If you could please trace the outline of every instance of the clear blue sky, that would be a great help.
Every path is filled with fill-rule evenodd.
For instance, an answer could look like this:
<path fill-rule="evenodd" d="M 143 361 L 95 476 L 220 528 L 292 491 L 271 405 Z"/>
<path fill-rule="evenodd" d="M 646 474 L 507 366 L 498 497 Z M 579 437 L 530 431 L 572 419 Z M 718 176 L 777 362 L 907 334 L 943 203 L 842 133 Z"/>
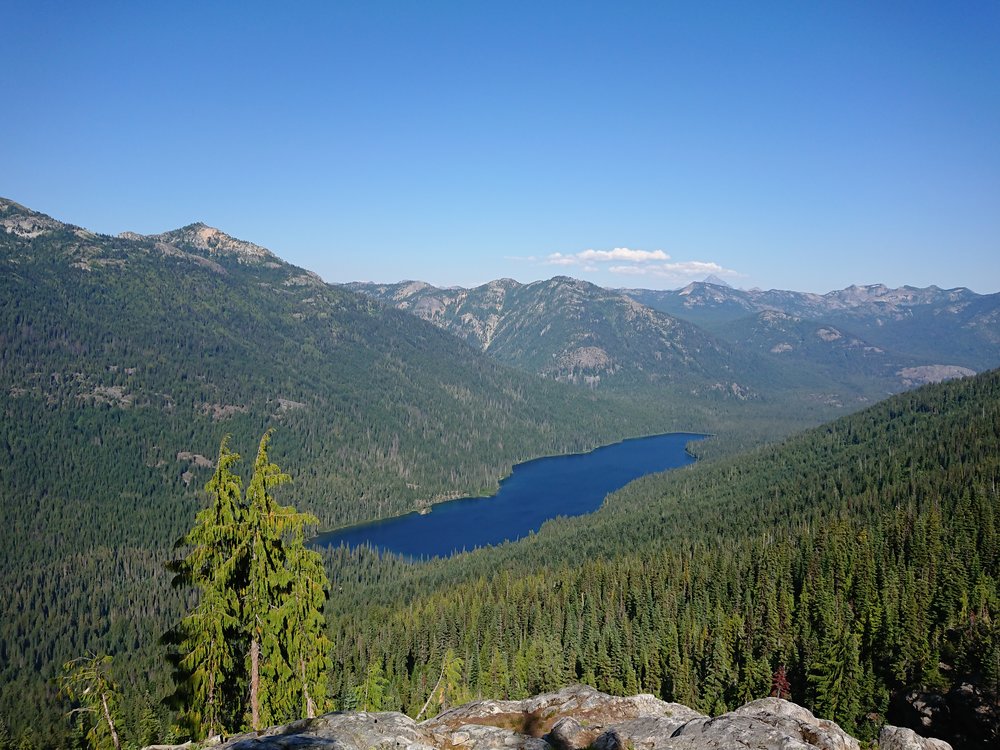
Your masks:
<path fill-rule="evenodd" d="M 159 232 L 199 220 L 265 246 L 331 281 L 423 279 L 439 285 L 470 285 L 506 275 L 525 281 L 565 273 L 606 285 L 672 288 L 713 271 L 737 286 L 826 291 L 856 283 L 967 286 L 979 292 L 1000 292 L 1000 2 L 962 2 L 473 2 L 58 2 L 7 0 L 1 12 L 0 195 L 98 232 Z"/>

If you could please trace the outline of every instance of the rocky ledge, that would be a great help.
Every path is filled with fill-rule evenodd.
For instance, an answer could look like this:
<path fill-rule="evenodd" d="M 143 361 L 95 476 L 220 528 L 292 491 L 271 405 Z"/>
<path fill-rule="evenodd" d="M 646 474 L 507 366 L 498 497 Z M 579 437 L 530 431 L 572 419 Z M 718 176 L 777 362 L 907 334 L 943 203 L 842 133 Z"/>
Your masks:
<path fill-rule="evenodd" d="M 732 712 L 712 718 L 679 704 L 664 702 L 652 696 L 614 697 L 585 686 L 576 686 L 521 701 L 488 700 L 466 704 L 419 723 L 401 713 L 334 713 L 232 738 L 218 747 L 232 750 L 323 749 L 330 750 L 577 750 L 721 750 L 728 747 L 744 750 L 860 750 L 860 743 L 831 721 L 816 718 L 811 712 L 793 703 L 775 698 L 758 699 Z M 948 743 L 924 739 L 909 730 L 887 727 L 880 738 L 880 750 L 950 750 Z"/>

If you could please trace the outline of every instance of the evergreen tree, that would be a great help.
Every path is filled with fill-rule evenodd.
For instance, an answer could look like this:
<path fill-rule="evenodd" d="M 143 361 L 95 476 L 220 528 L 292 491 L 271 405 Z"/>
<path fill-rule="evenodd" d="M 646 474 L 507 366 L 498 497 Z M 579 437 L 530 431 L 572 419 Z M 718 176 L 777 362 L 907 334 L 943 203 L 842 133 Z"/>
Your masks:
<path fill-rule="evenodd" d="M 195 738 L 222 732 L 247 720 L 253 729 L 303 716 L 313 716 L 326 706 L 326 672 L 330 665 L 330 642 L 324 633 L 323 609 L 329 584 L 318 554 L 305 548 L 304 526 L 318 524 L 317 518 L 276 502 L 273 489 L 291 480 L 268 456 L 271 431 L 262 436 L 250 481 L 244 499 L 241 480 L 231 469 L 240 456 L 228 449 L 228 439 L 223 439 L 215 473 L 206 487 L 211 503 L 197 515 L 193 529 L 178 542 L 191 548 L 186 557 L 172 565 L 179 581 L 199 588 L 199 604 L 179 625 L 178 692 L 184 705 L 181 720 Z"/>
<path fill-rule="evenodd" d="M 226 696 L 232 694 L 232 687 L 241 682 L 242 674 L 234 670 L 235 663 L 232 636 L 237 629 L 238 621 L 233 613 L 232 592 L 214 587 L 206 587 L 197 606 L 183 621 L 181 626 L 186 636 L 184 647 L 186 652 L 179 663 L 188 681 L 191 700 L 185 715 L 185 725 L 191 728 L 196 737 L 211 736 L 225 732 L 231 718 L 227 713 Z"/>
<path fill-rule="evenodd" d="M 222 440 L 214 474 L 205 489 L 210 499 L 209 505 L 197 514 L 194 526 L 177 544 L 192 547 L 187 556 L 172 566 L 178 573 L 176 582 L 196 586 L 200 593 L 200 601 L 195 610 L 183 619 L 178 629 L 181 641 L 178 665 L 182 683 L 180 691 L 181 722 L 196 739 L 225 732 L 240 716 L 231 709 L 239 703 L 240 687 L 245 679 L 236 664 L 235 654 L 241 639 L 238 594 L 245 583 L 245 567 L 235 552 L 246 515 L 242 499 L 242 481 L 231 469 L 241 456 L 228 449 L 228 435 Z"/>
<path fill-rule="evenodd" d="M 809 680 L 815 691 L 816 699 L 814 709 L 819 716 L 837 721 L 846 731 L 853 732 L 859 713 L 859 681 L 860 673 L 858 639 L 857 634 L 846 628 L 836 637 L 827 642 L 823 661 L 813 665 Z"/>
<path fill-rule="evenodd" d="M 385 692 L 388 682 L 385 678 L 382 665 L 380 660 L 373 660 L 368 663 L 363 683 L 354 689 L 355 709 L 362 711 L 381 711 L 384 705 L 385 697 Z"/>
<path fill-rule="evenodd" d="M 117 730 L 120 695 L 118 688 L 110 674 L 111 657 L 107 655 L 89 655 L 65 663 L 59 680 L 61 693 L 78 705 L 71 713 L 83 713 L 91 716 L 92 725 L 87 734 L 87 739 L 93 750 L 104 750 L 110 747 L 121 750 L 121 741 Z"/>
<path fill-rule="evenodd" d="M 417 716 L 418 721 L 435 699 L 438 706 L 438 712 L 445 710 L 456 703 L 456 699 L 461 695 L 463 660 L 457 657 L 454 650 L 449 647 L 444 654 L 440 675 L 438 680 Z"/>
<path fill-rule="evenodd" d="M 137 721 L 138 737 L 139 744 L 143 747 L 157 743 L 161 738 L 162 727 L 160 722 L 160 718 L 152 704 L 152 700 L 147 693 Z"/>
<path fill-rule="evenodd" d="M 2 717 L 0 717 L 0 750 L 12 750 L 13 739 L 6 723 Z"/>
<path fill-rule="evenodd" d="M 251 480 L 246 492 L 247 500 L 245 532 L 237 553 L 246 559 L 247 571 L 246 587 L 242 595 L 243 621 L 248 639 L 246 662 L 249 675 L 249 708 L 251 729 L 258 730 L 282 718 L 292 691 L 293 673 L 284 658 L 279 635 L 275 629 L 281 620 L 275 613 L 280 610 L 285 596 L 291 589 L 291 575 L 287 568 L 284 535 L 314 519 L 277 503 L 272 492 L 275 488 L 292 480 L 267 456 L 271 433 L 267 431 L 260 442 Z"/>
<path fill-rule="evenodd" d="M 498 646 L 494 645 L 490 659 L 487 675 L 486 686 L 489 695 L 500 698 L 507 699 L 509 695 L 509 672 L 506 660 Z"/>
<path fill-rule="evenodd" d="M 291 575 L 291 589 L 283 609 L 288 659 L 295 672 L 296 692 L 301 702 L 301 712 L 310 719 L 327 708 L 325 674 L 333 666 L 329 655 L 333 645 L 325 633 L 326 627 L 323 611 L 327 596 L 328 582 L 321 556 L 316 552 L 306 548 L 302 527 L 298 526 L 288 547 L 288 564 Z"/>

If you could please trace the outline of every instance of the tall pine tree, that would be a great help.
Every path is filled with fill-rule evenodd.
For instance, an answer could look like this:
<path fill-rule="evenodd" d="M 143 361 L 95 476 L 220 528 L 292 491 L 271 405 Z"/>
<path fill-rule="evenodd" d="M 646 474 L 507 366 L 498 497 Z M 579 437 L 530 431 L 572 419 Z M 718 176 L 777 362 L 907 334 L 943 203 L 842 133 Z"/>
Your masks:
<path fill-rule="evenodd" d="M 118 715 L 121 696 L 117 685 L 110 674 L 111 656 L 91 654 L 65 663 L 59 681 L 61 692 L 79 706 L 70 713 L 81 713 L 90 717 L 85 723 L 91 725 L 86 737 L 93 750 L 121 749 L 122 745 L 118 730 L 119 719 Z"/>
<path fill-rule="evenodd" d="M 332 643 L 326 635 L 326 623 L 322 614 L 327 594 L 328 582 L 320 554 L 305 547 L 303 528 L 299 526 L 292 537 L 287 554 L 288 567 L 291 574 L 291 589 L 281 610 L 281 619 L 288 650 L 288 660 L 295 673 L 295 694 L 300 703 L 301 713 L 311 719 L 327 707 L 325 672 L 332 666 L 330 655 Z"/>
<path fill-rule="evenodd" d="M 228 449 L 228 438 L 222 442 L 215 473 L 206 487 L 211 503 L 197 515 L 194 527 L 178 543 L 190 549 L 185 558 L 172 564 L 178 581 L 199 588 L 199 604 L 179 625 L 178 694 L 183 704 L 182 722 L 194 738 L 248 725 L 253 729 L 304 716 L 313 716 L 326 706 L 325 674 L 330 665 L 330 641 L 325 634 L 322 612 L 329 586 L 319 555 L 305 547 L 305 526 L 318 524 L 316 517 L 277 503 L 273 490 L 291 479 L 267 457 L 271 434 L 268 430 L 261 439 L 250 482 L 243 497 L 241 480 L 231 469 L 240 457 Z"/>
<path fill-rule="evenodd" d="M 181 640 L 178 667 L 180 683 L 181 725 L 196 738 L 224 733 L 239 720 L 239 713 L 232 710 L 240 703 L 240 693 L 245 682 L 234 658 L 242 637 L 240 623 L 238 594 L 245 585 L 245 567 L 235 552 L 246 514 L 242 498 L 242 481 L 231 469 L 241 456 L 229 450 L 227 435 L 222 441 L 214 474 L 205 489 L 210 499 L 209 505 L 197 514 L 194 526 L 177 544 L 191 548 L 186 557 L 172 566 L 178 574 L 175 582 L 196 587 L 199 591 L 199 605 L 179 623 L 178 634 Z"/>

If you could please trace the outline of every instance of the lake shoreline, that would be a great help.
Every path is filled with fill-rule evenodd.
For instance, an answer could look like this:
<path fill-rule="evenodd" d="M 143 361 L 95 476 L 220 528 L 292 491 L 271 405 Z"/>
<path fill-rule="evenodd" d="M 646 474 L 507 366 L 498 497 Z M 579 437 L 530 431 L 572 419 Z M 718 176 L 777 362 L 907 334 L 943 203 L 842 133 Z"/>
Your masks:
<path fill-rule="evenodd" d="M 529 459 L 513 464 L 497 482 L 495 491 L 487 495 L 469 495 L 452 493 L 437 500 L 431 500 L 425 505 L 419 505 L 422 501 L 416 501 L 418 506 L 405 512 L 366 521 L 356 522 L 320 531 L 314 535 L 313 539 L 347 530 L 403 518 L 413 515 L 428 515 L 436 508 L 458 501 L 474 499 L 491 499 L 499 493 L 504 481 L 512 475 L 515 468 L 535 461 L 574 456 L 584 456 L 602 449 L 620 445 L 630 442 L 668 435 L 677 435 L 684 434 L 697 436 L 699 441 L 714 437 L 714 433 L 701 433 L 685 431 L 675 431 L 673 432 L 659 433 L 630 437 L 613 442 L 597 446 L 587 451 L 551 454 Z M 700 460 L 698 455 L 685 446 L 685 452 L 696 461 Z"/>
<path fill-rule="evenodd" d="M 345 526 L 318 534 L 309 541 L 313 547 L 327 547 L 348 544 L 351 548 L 367 545 L 406 556 L 425 557 L 451 556 L 462 550 L 514 541 L 537 531 L 546 521 L 556 517 L 585 515 L 600 509 L 606 496 L 643 476 L 691 464 L 698 458 L 688 447 L 690 443 L 707 439 L 711 434 L 691 432 L 671 432 L 627 438 L 582 452 L 536 457 L 513 465 L 493 494 L 451 498 L 395 516 Z M 507 503 L 490 503 L 498 498 Z"/>

